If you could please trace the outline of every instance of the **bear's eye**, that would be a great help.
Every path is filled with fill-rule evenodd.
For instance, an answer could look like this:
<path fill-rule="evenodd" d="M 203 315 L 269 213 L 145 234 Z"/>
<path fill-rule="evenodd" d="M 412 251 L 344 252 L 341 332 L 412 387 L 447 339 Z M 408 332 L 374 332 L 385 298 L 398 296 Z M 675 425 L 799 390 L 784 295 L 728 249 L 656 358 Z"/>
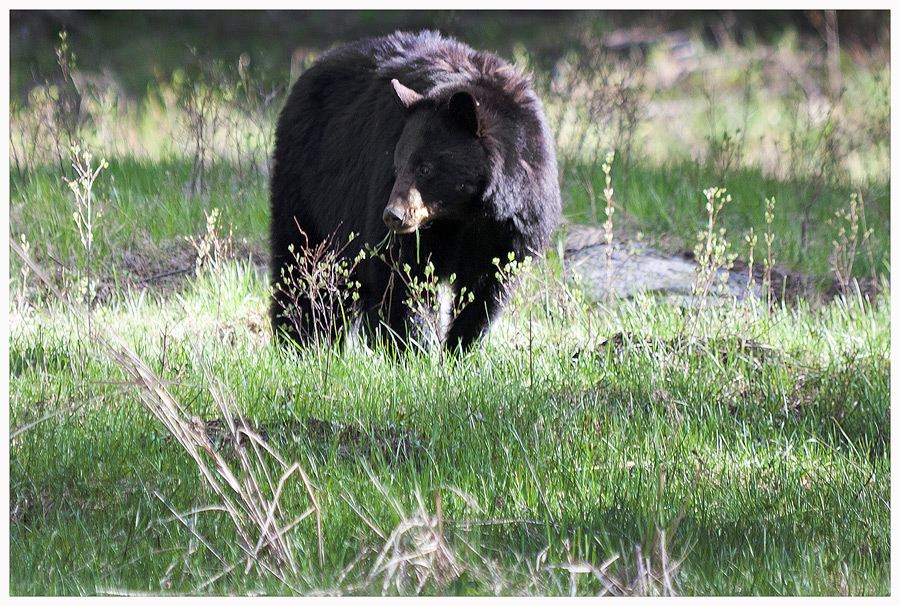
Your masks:
<path fill-rule="evenodd" d="M 417 176 L 421 178 L 426 178 L 430 177 L 433 173 L 433 169 L 431 165 L 427 163 L 423 163 L 417 166 L 416 171 Z"/>

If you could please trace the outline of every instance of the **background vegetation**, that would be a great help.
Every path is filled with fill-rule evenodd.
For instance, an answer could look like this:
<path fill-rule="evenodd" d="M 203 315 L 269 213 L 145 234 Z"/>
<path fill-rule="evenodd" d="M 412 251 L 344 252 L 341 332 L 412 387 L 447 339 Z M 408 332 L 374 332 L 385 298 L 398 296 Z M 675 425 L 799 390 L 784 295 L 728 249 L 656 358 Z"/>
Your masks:
<path fill-rule="evenodd" d="M 11 13 L 10 176 L 10 583 L 13 594 L 181 593 L 724 594 L 884 594 L 889 591 L 890 111 L 889 14 L 881 12 L 736 13 L 460 12 L 16 12 Z M 362 36 L 418 27 L 434 27 L 530 69 L 557 139 L 566 218 L 548 258 L 532 267 L 508 269 L 520 282 L 514 302 L 483 348 L 459 359 L 421 350 L 400 361 L 357 344 L 342 351 L 279 352 L 271 345 L 266 313 L 267 180 L 273 126 L 291 81 L 327 47 Z M 588 225 L 620 247 L 638 240 L 699 260 L 694 305 L 680 307 L 646 295 L 628 300 L 595 300 L 577 281 L 565 259 L 565 235 Z M 716 297 L 715 268 L 736 267 L 764 290 L 744 303 Z"/>

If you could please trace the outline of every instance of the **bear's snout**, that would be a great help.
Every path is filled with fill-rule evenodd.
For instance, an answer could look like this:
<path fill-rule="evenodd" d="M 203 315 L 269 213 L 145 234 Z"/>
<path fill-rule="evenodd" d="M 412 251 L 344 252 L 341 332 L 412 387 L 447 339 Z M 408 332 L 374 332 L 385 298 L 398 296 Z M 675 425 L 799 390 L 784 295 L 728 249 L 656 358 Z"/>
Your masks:
<path fill-rule="evenodd" d="M 405 214 L 402 209 L 395 205 L 389 205 L 385 210 L 383 214 L 383 221 L 391 231 L 400 231 L 402 228 Z"/>
<path fill-rule="evenodd" d="M 385 209 L 382 217 L 385 224 L 391 231 L 401 234 L 411 233 L 419 228 L 430 216 L 429 210 L 425 205 L 420 192 L 415 188 L 411 188 L 406 195 L 392 195 L 392 201 Z"/>

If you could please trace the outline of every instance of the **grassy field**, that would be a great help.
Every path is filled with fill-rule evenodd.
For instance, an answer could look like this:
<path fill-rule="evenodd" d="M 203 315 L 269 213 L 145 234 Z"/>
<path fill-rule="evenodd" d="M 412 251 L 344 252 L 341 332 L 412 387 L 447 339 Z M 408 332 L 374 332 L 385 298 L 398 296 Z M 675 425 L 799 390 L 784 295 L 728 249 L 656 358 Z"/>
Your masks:
<path fill-rule="evenodd" d="M 844 47 L 839 57 L 842 92 L 830 92 L 826 52 L 789 28 L 776 40 L 708 43 L 694 30 L 658 36 L 639 56 L 614 54 L 597 42 L 612 28 L 604 15 L 590 14 L 555 56 L 541 28 L 517 15 L 514 39 L 500 38 L 495 14 L 468 32 L 470 39 L 532 68 L 558 143 L 566 219 L 547 258 L 522 272 L 514 301 L 481 348 L 459 358 L 416 350 L 400 361 L 356 343 L 342 350 L 281 351 L 272 345 L 267 315 L 267 164 L 272 126 L 284 97 L 290 62 L 268 55 L 238 66 L 240 34 L 215 55 L 174 53 L 147 83 L 131 73 L 117 88 L 91 77 L 102 53 L 72 36 L 47 45 L 46 83 L 10 92 L 10 592 L 15 595 L 248 594 L 657 595 L 883 595 L 890 592 L 890 473 L 889 60 L 878 48 Z M 767 266 L 810 279 L 798 298 L 723 302 L 698 295 L 703 303 L 686 309 L 651 297 L 604 301 L 593 299 L 566 268 L 562 240 L 570 224 L 602 225 L 607 218 L 604 163 L 610 150 L 613 216 L 607 225 L 618 243 L 640 238 L 666 250 L 695 249 L 699 232 L 719 242 L 707 266 L 754 260 L 753 280 L 763 281 Z M 724 187 L 730 195 L 710 226 L 704 189 Z M 423 23 L 454 28 L 478 19 L 454 12 Z M 294 63 L 306 65 L 329 43 L 321 39 Z M 153 36 L 134 42 L 147 56 Z M 390 14 L 360 16 L 390 24 Z"/>

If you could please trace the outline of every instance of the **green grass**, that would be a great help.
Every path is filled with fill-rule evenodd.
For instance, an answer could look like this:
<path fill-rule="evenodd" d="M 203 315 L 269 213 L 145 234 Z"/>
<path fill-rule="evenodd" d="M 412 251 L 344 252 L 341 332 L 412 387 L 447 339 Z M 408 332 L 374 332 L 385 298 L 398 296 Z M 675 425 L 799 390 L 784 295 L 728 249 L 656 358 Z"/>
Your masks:
<path fill-rule="evenodd" d="M 671 573 L 686 594 L 884 594 L 889 586 L 888 296 L 873 305 L 838 300 L 823 309 L 723 310 L 700 331 L 700 320 L 648 300 L 598 308 L 519 296 L 509 317 L 530 317 L 543 335 L 528 347 L 527 321 L 504 321 L 484 349 L 443 365 L 420 353 L 398 364 L 378 352 L 321 350 L 285 355 L 257 332 L 265 306 L 265 281 L 252 268 L 238 265 L 225 270 L 220 293 L 201 283 L 174 300 L 101 310 L 96 318 L 119 329 L 191 413 L 206 421 L 218 418 L 201 359 L 256 428 L 265 428 L 274 447 L 309 473 L 322 507 L 326 565 L 317 566 L 315 527 L 305 522 L 287 536 L 300 567 L 282 582 L 264 573 L 226 575 L 199 593 L 382 592 L 381 575 L 368 579 L 376 555 L 392 531 L 421 505 L 433 516 L 436 490 L 442 493 L 444 538 L 465 572 L 447 585 L 425 584 L 424 593 L 569 593 L 568 558 L 597 566 L 618 553 L 609 575 L 626 583 L 637 577 L 634 549 L 658 558 L 658 528 L 672 533 L 666 548 L 682 565 Z M 135 388 L 121 383 L 121 374 L 86 338 L 71 330 L 71 317 L 55 313 L 11 328 L 11 428 L 54 414 L 11 441 L 11 588 L 13 593 L 192 592 L 225 568 L 172 516 L 216 503 L 185 453 L 139 405 Z M 237 536 L 222 512 L 189 514 L 195 529 L 229 564 L 241 560 Z M 309 506 L 303 489 L 285 492 L 283 523 Z M 603 587 L 589 575 L 581 575 L 575 592 L 595 594 Z M 415 576 L 401 583 L 402 593 L 414 590 Z M 320 422 L 337 424 L 332 431 L 319 430 Z M 360 559 L 342 580 L 340 572 Z"/>
<path fill-rule="evenodd" d="M 797 89 L 776 95 L 784 80 L 760 60 L 796 62 L 821 79 L 814 52 L 788 39 L 773 47 L 694 48 L 715 67 L 689 73 L 670 88 L 650 86 L 670 66 L 665 52 L 648 54 L 640 103 L 685 102 L 678 120 L 641 111 L 629 158 L 618 140 L 619 109 L 604 123 L 586 118 L 578 86 L 567 96 L 543 94 L 552 121 L 571 106 L 575 121 L 558 135 L 567 223 L 602 224 L 604 175 L 596 158 L 617 147 L 612 173 L 615 236 L 625 241 L 642 234 L 661 248 L 692 248 L 707 219 L 703 189 L 724 186 L 732 197 L 717 219 L 741 259 L 749 253 L 742 237 L 752 226 L 759 237 L 754 262 L 762 266 L 765 198 L 776 197 L 773 250 L 779 268 L 811 274 L 818 285 L 830 283 L 838 224 L 827 222 L 860 190 L 872 237 L 856 251 L 854 277 L 880 276 L 878 296 L 848 291 L 831 300 L 806 291 L 794 305 L 723 304 L 686 309 L 651 298 L 598 302 L 571 280 L 558 246 L 521 278 L 516 297 L 483 346 L 465 356 L 441 360 L 436 352 L 414 351 L 400 361 L 356 343 L 343 350 L 282 351 L 272 345 L 268 320 L 266 142 L 280 99 L 261 114 L 262 128 L 240 107 L 240 88 L 226 82 L 215 103 L 203 180 L 190 191 L 196 151 L 184 100 L 186 78 L 214 79 L 172 49 L 172 71 L 158 70 L 143 99 L 112 106 L 91 102 L 78 139 L 108 163 L 93 190 L 100 209 L 92 254 L 92 323 L 60 302 L 13 253 L 10 265 L 10 589 L 12 594 L 315 594 L 594 595 L 604 593 L 715 595 L 885 595 L 890 589 L 890 300 L 888 143 L 876 125 L 888 104 L 884 63 L 845 58 L 846 91 L 835 132 L 856 137 L 827 158 L 819 144 L 830 136 L 819 122 L 769 124 L 770 113 L 790 106 L 811 110 Z M 321 515 L 322 556 L 313 515 L 284 533 L 296 570 L 266 551 L 247 574 L 244 541 L 194 460 L 150 411 L 158 393 L 137 384 L 106 343 L 113 329 L 165 384 L 187 425 L 204 430 L 237 478 L 259 480 L 261 499 L 270 501 L 283 468 L 273 454 L 260 454 L 245 471 L 222 423 L 239 414 L 287 464 L 296 462 L 309 477 Z M 32 104 L 11 110 L 10 239 L 24 241 L 55 287 L 83 301 L 87 256 L 72 214 L 75 200 L 64 182 L 66 135 L 37 120 L 51 92 L 35 89 Z M 484 19 L 478 35 L 525 63 L 542 64 L 523 49 L 552 53 L 549 43 L 512 44 L 494 15 Z M 276 524 L 286 527 L 312 505 L 304 484 L 295 474 L 277 500 Z M 231 254 L 195 273 L 195 241 L 213 236 L 223 245 L 231 235 Z M 742 152 L 726 163 L 722 132 L 750 131 Z M 777 153 L 803 161 L 775 169 L 758 133 L 782 142 Z M 596 85 L 605 64 L 594 61 L 577 78 Z M 613 81 L 638 67 L 611 61 Z M 221 209 L 217 232 L 207 233 L 207 212 Z M 748 77 L 761 93 L 742 98 Z M 584 29 L 600 36 L 601 14 Z M 580 127 L 590 145 L 577 152 Z M 437 550 L 415 556 L 417 544 Z M 131 60 L 123 50 L 112 63 Z"/>
<path fill-rule="evenodd" d="M 810 192 L 814 186 L 810 181 L 788 182 L 762 175 L 758 169 L 738 168 L 723 178 L 717 178 L 714 169 L 686 161 L 655 166 L 640 166 L 626 181 L 623 168 L 613 165 L 612 184 L 625 215 L 624 220 L 633 232 L 642 231 L 645 235 L 669 240 L 669 246 L 693 249 L 696 231 L 706 229 L 707 215 L 703 190 L 714 185 L 725 188 L 732 198 L 719 215 L 720 225 L 728 228 L 728 238 L 742 259 L 749 258 L 749 248 L 743 239 L 752 226 L 758 235 L 765 226 L 765 198 L 776 198 L 775 218 L 771 227 L 777 238 L 776 252 L 778 265 L 816 276 L 825 276 L 831 271 L 830 256 L 838 227 L 835 212 L 848 206 L 848 202 L 856 190 L 847 185 L 839 185 L 821 193 L 814 204 L 807 207 Z M 890 238 L 889 183 L 867 188 L 867 226 L 873 229 L 872 247 L 875 275 L 884 272 L 889 258 Z M 604 217 L 603 204 L 598 199 L 592 212 L 589 195 L 575 176 L 568 182 L 571 199 L 565 215 L 574 223 L 601 223 Z M 874 272 L 869 257 L 859 257 L 858 277 Z M 594 176 L 594 191 L 602 192 L 604 175 L 597 169 Z M 804 229 L 802 217 L 809 223 Z"/>
<path fill-rule="evenodd" d="M 231 228 L 234 243 L 245 250 L 251 241 L 257 254 L 267 237 L 268 219 L 267 182 L 258 174 L 241 180 L 235 168 L 225 164 L 214 164 L 207 169 L 208 189 L 201 195 L 186 194 L 190 182 L 191 164 L 185 160 L 170 158 L 155 162 L 127 157 L 120 158 L 111 157 L 96 186 L 95 194 L 101 205 L 94 256 L 107 280 L 112 280 L 115 271 L 127 278 L 133 274 L 143 278 L 154 271 L 149 268 L 172 269 L 164 265 L 178 262 L 179 254 L 193 250 L 187 239 L 201 234 L 205 230 L 206 214 L 214 208 L 220 209 L 220 224 Z M 34 243 L 48 243 L 36 252 L 37 258 L 45 263 L 51 255 L 71 270 L 82 257 L 83 248 L 77 226 L 63 209 L 74 208 L 69 189 L 53 166 L 42 166 L 29 173 L 27 180 L 14 184 L 10 209 L 12 236 Z"/>

